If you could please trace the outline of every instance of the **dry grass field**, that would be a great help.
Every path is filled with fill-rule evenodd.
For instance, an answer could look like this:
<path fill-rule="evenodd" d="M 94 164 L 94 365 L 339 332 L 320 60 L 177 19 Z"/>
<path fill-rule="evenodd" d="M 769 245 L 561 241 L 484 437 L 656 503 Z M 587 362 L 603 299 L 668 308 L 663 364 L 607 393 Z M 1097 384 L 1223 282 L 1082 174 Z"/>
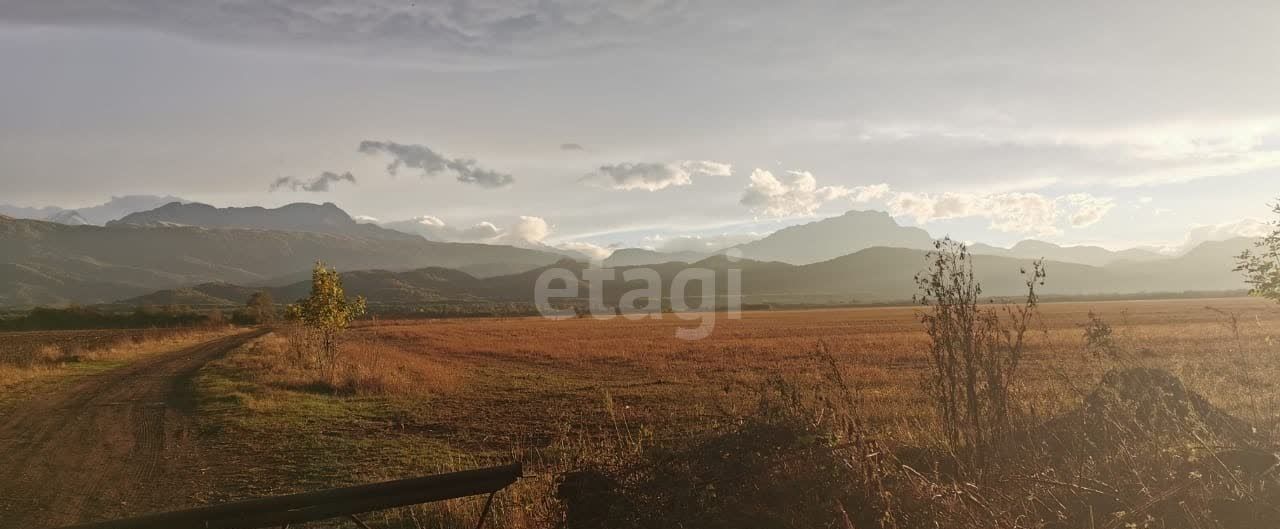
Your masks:
<path fill-rule="evenodd" d="M 36 388 L 18 388 L 19 384 L 46 381 L 68 373 L 94 371 L 115 367 L 121 362 L 154 353 L 167 351 L 211 339 L 228 333 L 230 329 L 203 329 L 175 328 L 171 329 L 123 329 L 44 331 L 0 332 L 0 393 L 0 402 L 34 391 Z"/>
<path fill-rule="evenodd" d="M 320 377 L 290 361 L 285 333 L 268 336 L 206 367 L 197 381 L 207 436 L 232 471 L 214 472 L 211 500 L 277 493 L 469 467 L 516 458 L 525 460 L 535 476 L 510 492 L 497 508 L 509 527 L 554 526 L 560 508 L 551 504 L 557 472 L 620 451 L 634 453 L 675 444 L 737 423 L 756 411 L 772 380 L 782 378 L 802 388 L 821 386 L 826 361 L 833 361 L 856 395 L 867 434 L 889 446 L 938 446 L 934 411 L 922 388 L 927 340 L 914 307 L 748 312 L 735 320 L 719 315 L 712 335 L 692 342 L 675 338 L 675 329 L 697 324 L 668 315 L 661 319 L 629 320 L 459 319 L 368 322 L 352 328 L 343 343 L 344 367 L 336 375 Z M 1276 424 L 1280 419 L 1280 346 L 1273 338 L 1280 329 L 1280 307 L 1257 298 L 1052 303 L 1043 305 L 1031 333 L 1023 380 L 1016 388 L 1019 416 L 1037 425 L 1077 409 L 1106 370 L 1150 366 L 1169 371 L 1217 406 L 1253 425 L 1269 444 L 1280 445 Z M 472 501 L 390 515 L 395 523 L 416 527 L 464 526 L 477 507 Z M 1085 347 L 1084 328 L 1092 312 L 1114 328 L 1115 355 L 1095 355 Z"/>
<path fill-rule="evenodd" d="M 778 374 L 800 378 L 813 374 L 813 352 L 824 345 L 864 395 L 868 414 L 875 422 L 886 425 L 927 419 L 930 412 L 919 387 L 927 339 L 912 307 L 744 313 L 740 320 L 719 319 L 711 337 L 687 342 L 674 337 L 675 328 L 694 325 L 667 314 L 666 319 L 624 320 L 467 319 L 383 322 L 353 328 L 348 346 L 353 354 L 367 354 L 390 370 L 402 369 L 423 381 L 411 387 L 429 394 L 439 413 L 455 413 L 454 428 L 477 429 L 463 438 L 496 440 L 504 435 L 487 425 L 500 425 L 507 435 L 546 436 L 550 426 L 571 423 L 587 429 L 603 425 L 606 396 L 634 422 L 661 429 L 666 425 L 694 423 L 716 406 L 734 406 L 768 376 Z M 1232 412 L 1270 422 L 1267 412 L 1279 408 L 1238 398 L 1244 392 L 1280 395 L 1271 358 L 1270 336 L 1280 330 L 1280 307 L 1260 299 L 1227 299 L 1068 303 L 1045 304 L 1032 340 L 1024 397 L 1040 406 L 1037 413 L 1050 413 L 1079 400 L 1073 389 L 1089 388 L 1112 363 L 1085 352 L 1082 335 L 1091 310 L 1111 324 L 1129 355 L 1127 363 L 1168 369 Z M 1238 336 L 1227 321 L 1229 313 L 1238 315 Z M 558 415 L 572 411 L 571 421 Z"/>

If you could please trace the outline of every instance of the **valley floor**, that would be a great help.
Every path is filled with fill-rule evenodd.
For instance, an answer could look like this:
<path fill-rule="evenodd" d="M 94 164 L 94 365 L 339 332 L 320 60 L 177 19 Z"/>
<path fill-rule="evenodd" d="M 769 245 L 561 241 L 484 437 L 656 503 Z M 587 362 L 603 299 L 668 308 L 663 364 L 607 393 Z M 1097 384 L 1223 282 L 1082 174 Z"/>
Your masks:
<path fill-rule="evenodd" d="M 460 319 L 369 322 L 351 329 L 344 343 L 345 370 L 325 378 L 293 364 L 286 330 L 250 340 L 244 336 L 118 369 L 86 388 L 61 393 L 0 418 L 5 476 L 63 484 L 59 509 L 48 511 L 48 520 L 73 521 L 471 468 L 521 459 L 532 475 L 501 496 L 497 513 L 505 527 L 544 527 L 556 518 L 553 474 L 583 457 L 594 457 L 618 446 L 663 444 L 723 424 L 756 407 L 762 386 L 775 376 L 801 381 L 814 379 L 822 366 L 813 352 L 824 348 L 859 390 L 862 408 L 880 436 L 900 442 L 927 444 L 933 415 L 920 386 L 925 340 L 914 307 L 748 312 L 735 321 L 719 315 L 710 337 L 692 342 L 675 338 L 675 331 L 698 323 L 668 314 L 662 319 L 628 320 Z M 1045 304 L 1035 330 L 1021 400 L 1031 414 L 1048 417 L 1074 407 L 1105 370 L 1124 364 L 1166 368 L 1214 403 L 1275 437 L 1280 399 L 1280 346 L 1272 337 L 1280 333 L 1280 307 L 1254 298 L 1058 303 Z M 473 525 L 479 502 L 465 500 L 369 517 L 374 526 L 455 527 Z M 1086 352 L 1081 335 L 1091 312 L 1112 325 L 1125 359 L 1109 360 Z M 190 378 L 190 407 L 164 408 L 172 389 L 177 374 Z M 0 524 L 31 510 L 50 497 L 0 503 Z M 111 467 L 78 475 L 67 472 L 77 459 L 111 454 Z M 132 428 L 152 437 L 150 443 L 115 435 Z M 181 431 L 158 427 L 174 412 Z M 182 462 L 186 453 L 199 454 L 199 461 Z"/>

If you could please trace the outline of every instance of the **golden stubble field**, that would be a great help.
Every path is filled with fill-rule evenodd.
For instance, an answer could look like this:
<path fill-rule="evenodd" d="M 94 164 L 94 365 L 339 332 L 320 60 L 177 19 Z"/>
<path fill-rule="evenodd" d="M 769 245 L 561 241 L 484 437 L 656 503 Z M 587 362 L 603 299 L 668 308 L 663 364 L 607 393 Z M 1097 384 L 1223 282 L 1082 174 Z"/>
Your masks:
<path fill-rule="evenodd" d="M 917 318 L 917 306 L 793 311 L 746 312 L 736 321 L 720 315 L 710 336 L 693 342 L 675 338 L 675 329 L 698 324 L 666 314 L 663 319 L 460 319 L 375 322 L 352 328 L 346 351 L 418 383 L 407 385 L 431 404 L 423 411 L 433 425 L 451 433 L 453 442 L 492 450 L 515 444 L 542 444 L 558 436 L 612 431 L 620 427 L 650 429 L 660 438 L 754 405 L 754 394 L 770 375 L 802 380 L 819 375 L 813 352 L 824 346 L 861 393 L 863 412 L 886 436 L 910 437 L 932 429 L 919 427 L 933 415 L 920 385 L 927 339 Z M 1280 329 L 1280 306 L 1254 298 L 1044 303 L 1034 328 L 1019 399 L 1034 416 L 1050 416 L 1075 406 L 1104 371 L 1118 367 L 1144 366 L 1166 368 L 1218 405 L 1260 426 L 1275 424 L 1280 395 L 1279 345 L 1271 339 Z M 1083 329 L 1092 310 L 1113 327 L 1123 358 L 1116 360 L 1092 355 L 1084 348 Z"/>

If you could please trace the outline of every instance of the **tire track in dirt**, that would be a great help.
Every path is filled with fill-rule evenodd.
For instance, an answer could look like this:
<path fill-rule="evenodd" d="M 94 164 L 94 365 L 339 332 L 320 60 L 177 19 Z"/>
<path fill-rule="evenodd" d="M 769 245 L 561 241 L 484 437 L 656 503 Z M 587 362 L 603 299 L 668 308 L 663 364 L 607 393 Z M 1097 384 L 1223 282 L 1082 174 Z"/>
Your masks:
<path fill-rule="evenodd" d="M 56 394 L 37 396 L 0 417 L 0 528 L 34 529 L 141 514 L 152 511 L 177 508 L 191 504 L 200 468 L 192 436 L 194 402 L 189 383 L 204 364 L 268 331 L 258 330 L 225 337 L 168 353 L 152 356 L 104 373 L 88 376 Z"/>

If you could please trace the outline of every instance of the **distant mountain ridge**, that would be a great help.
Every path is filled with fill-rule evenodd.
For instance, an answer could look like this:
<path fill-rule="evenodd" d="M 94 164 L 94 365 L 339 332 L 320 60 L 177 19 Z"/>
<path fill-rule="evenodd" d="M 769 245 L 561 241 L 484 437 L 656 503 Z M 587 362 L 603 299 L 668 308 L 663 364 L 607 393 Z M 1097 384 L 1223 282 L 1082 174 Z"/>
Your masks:
<path fill-rule="evenodd" d="M 689 251 L 679 252 L 663 252 L 641 248 L 625 248 L 616 250 L 607 258 L 603 260 L 602 265 L 606 267 L 618 267 L 635 266 L 673 262 L 693 263 L 704 259 L 711 254 L 707 253 Z"/>
<path fill-rule="evenodd" d="M 512 300 L 526 299 L 541 268 L 555 263 L 577 269 L 586 258 L 579 253 L 485 244 L 439 242 L 357 221 L 334 204 L 292 204 L 276 208 L 221 208 L 195 203 L 169 203 L 150 210 L 130 213 L 104 227 L 82 224 L 81 210 L 57 212 L 61 223 L 0 216 L 0 306 L 109 302 L 169 289 L 175 297 L 217 303 L 226 292 L 243 293 L 238 289 L 303 284 L 311 265 L 319 259 L 366 282 L 385 279 L 387 283 L 373 291 L 381 298 L 407 303 L 419 300 L 483 299 Z M 840 216 L 785 228 L 765 237 L 709 256 L 696 252 L 667 253 L 635 248 L 617 250 L 603 264 L 615 268 L 647 266 L 668 274 L 696 265 L 724 271 L 735 267 L 744 270 L 744 291 L 757 298 L 775 296 L 814 299 L 900 300 L 910 297 L 914 284 L 909 281 L 934 241 L 923 229 L 900 226 L 884 212 L 852 211 Z M 1042 256 L 1052 262 L 1051 287 L 1067 295 L 1241 289 L 1244 283 L 1232 271 L 1235 256 L 1254 242 L 1245 238 L 1204 243 L 1175 258 L 1140 249 L 1115 252 L 1093 246 L 1063 247 L 1039 241 L 1024 241 L 1007 249 L 978 244 L 972 247 L 976 262 L 995 263 L 989 293 L 997 293 L 1006 273 Z M 223 285 L 213 291 L 191 285 Z M 426 278 L 450 277 L 447 285 Z"/>
<path fill-rule="evenodd" d="M 220 208 L 200 203 L 184 203 L 174 202 L 146 211 L 132 213 L 118 220 L 110 222 L 107 226 L 124 225 L 169 225 L 290 231 L 298 231 L 356 236 L 392 240 L 422 240 L 418 236 L 380 227 L 376 225 L 358 222 L 333 203 L 316 204 L 306 203 L 294 203 L 276 208 L 250 207 L 228 207 Z"/>
<path fill-rule="evenodd" d="M 27 306 L 41 304 L 104 303 L 161 289 L 211 282 L 253 284 L 279 277 L 302 274 L 318 259 L 343 270 L 381 269 L 406 270 L 432 266 L 454 268 L 501 263 L 505 266 L 522 265 L 529 269 L 562 260 L 560 255 L 506 246 L 433 242 L 409 235 L 393 238 L 321 232 L 115 223 L 109 226 L 71 226 L 42 221 L 0 217 L 0 306 Z"/>
<path fill-rule="evenodd" d="M 1153 251 L 1137 248 L 1115 251 L 1096 246 L 1063 246 L 1031 239 L 1021 241 L 1007 249 L 979 243 L 970 246 L 970 252 L 976 255 L 990 255 L 1031 259 L 1043 259 L 1099 266 L 1128 261 L 1135 262 L 1144 262 L 1164 259 L 1171 257 Z"/>
<path fill-rule="evenodd" d="M 781 229 L 761 239 L 732 247 L 744 258 L 762 261 L 776 261 L 794 264 L 809 264 L 824 261 L 873 247 L 889 247 L 915 249 L 926 249 L 932 247 L 933 239 L 929 233 L 920 228 L 900 226 L 888 213 L 877 211 L 861 211 L 853 210 L 842 215 Z"/>
<path fill-rule="evenodd" d="M 185 200 L 172 196 L 138 195 L 115 196 L 103 204 L 84 208 L 72 209 L 55 206 L 35 207 L 24 207 L 0 204 L 0 214 L 14 218 L 51 221 L 66 224 L 81 222 L 85 224 L 102 225 L 110 221 L 119 219 L 129 214 L 152 209 L 171 202 L 186 202 Z"/>
<path fill-rule="evenodd" d="M 880 247 L 873 247 L 834 259 L 805 265 L 747 260 L 718 255 L 692 263 L 669 262 L 644 266 L 657 272 L 665 287 L 680 271 L 693 267 L 715 271 L 715 290 L 722 299 L 727 292 L 728 270 L 739 269 L 744 300 L 749 303 L 905 302 L 916 292 L 915 274 L 926 266 L 926 250 Z M 1233 255 L 1253 242 L 1250 238 L 1206 244 L 1183 257 L 1143 263 L 1123 262 L 1102 267 L 1053 261 L 1046 262 L 1048 278 L 1040 294 L 1066 296 L 1163 294 L 1196 291 L 1211 292 L 1234 291 L 1245 288 L 1243 281 L 1232 269 Z M 367 270 L 342 273 L 348 295 L 365 295 L 373 304 L 406 305 L 458 302 L 532 302 L 537 279 L 546 267 L 519 273 L 481 279 L 455 270 L 432 268 L 402 272 Z M 988 296 L 1015 296 L 1026 292 L 1022 272 L 1032 260 L 988 255 L 973 255 L 975 273 Z M 198 300 L 219 299 L 223 305 L 240 305 L 253 289 L 234 290 L 226 285 L 214 284 L 159 292 L 125 301 L 130 304 L 194 304 Z M 643 286 L 621 282 L 622 272 L 631 267 L 617 267 L 615 280 L 604 283 L 603 299 L 612 306 L 625 291 Z M 310 282 L 300 281 L 267 289 L 281 302 L 306 297 Z M 581 279 L 585 264 L 564 259 L 548 266 L 567 269 Z M 587 283 L 579 281 L 579 300 L 587 295 Z"/>

